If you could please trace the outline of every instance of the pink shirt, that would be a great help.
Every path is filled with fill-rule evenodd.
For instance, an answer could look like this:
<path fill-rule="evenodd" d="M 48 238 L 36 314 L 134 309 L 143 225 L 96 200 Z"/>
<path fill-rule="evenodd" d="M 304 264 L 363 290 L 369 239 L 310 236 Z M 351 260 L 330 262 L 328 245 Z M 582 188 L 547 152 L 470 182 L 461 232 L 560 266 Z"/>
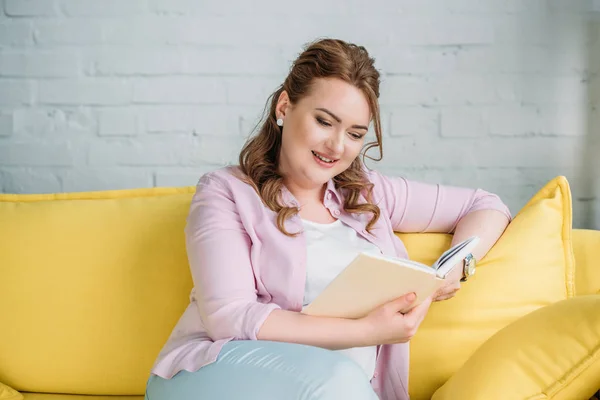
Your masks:
<path fill-rule="evenodd" d="M 302 233 L 294 238 L 286 236 L 277 229 L 276 214 L 266 207 L 252 187 L 241 181 L 231 173 L 239 167 L 227 167 L 206 174 L 200 178 L 192 200 L 185 230 L 187 250 L 194 286 L 190 296 L 190 303 L 175 327 L 153 366 L 152 373 L 168 379 L 181 370 L 195 371 L 216 360 L 222 346 L 230 340 L 256 340 L 257 333 L 270 312 L 275 309 L 301 311 L 305 286 L 306 244 Z M 370 215 L 346 213 L 343 209 L 343 194 L 335 188 L 333 181 L 329 181 L 322 201 L 332 215 L 351 227 L 360 235 L 378 247 L 386 255 L 409 257 L 404 245 L 393 232 L 452 232 L 460 219 L 471 211 L 486 209 L 499 210 L 510 218 L 510 211 L 497 196 L 482 190 L 437 185 L 384 176 L 374 171 L 368 171 L 368 176 L 373 185 L 374 201 L 381 209 L 380 217 L 370 233 L 365 230 Z M 381 345 L 377 360 L 377 365 L 372 385 L 382 400 L 408 399 L 409 344 Z M 298 215 L 285 222 L 288 233 L 302 230 L 302 223 Z M 283 200 L 288 206 L 299 206 L 288 190 L 283 188 Z"/>

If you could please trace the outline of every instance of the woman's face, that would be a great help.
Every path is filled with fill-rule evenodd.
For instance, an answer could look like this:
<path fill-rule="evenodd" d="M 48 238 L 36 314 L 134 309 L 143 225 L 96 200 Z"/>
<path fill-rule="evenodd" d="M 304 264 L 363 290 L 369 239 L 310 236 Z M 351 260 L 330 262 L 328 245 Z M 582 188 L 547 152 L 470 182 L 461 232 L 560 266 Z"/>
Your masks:
<path fill-rule="evenodd" d="M 276 110 L 276 116 L 283 119 L 282 142 L 280 153 L 279 168 L 287 183 L 305 189 L 320 187 L 332 178 L 347 169 L 359 154 L 363 146 L 370 119 L 370 109 L 366 96 L 359 89 L 339 79 L 321 79 L 314 80 L 311 91 L 296 104 L 290 104 L 286 91 L 280 96 Z"/>

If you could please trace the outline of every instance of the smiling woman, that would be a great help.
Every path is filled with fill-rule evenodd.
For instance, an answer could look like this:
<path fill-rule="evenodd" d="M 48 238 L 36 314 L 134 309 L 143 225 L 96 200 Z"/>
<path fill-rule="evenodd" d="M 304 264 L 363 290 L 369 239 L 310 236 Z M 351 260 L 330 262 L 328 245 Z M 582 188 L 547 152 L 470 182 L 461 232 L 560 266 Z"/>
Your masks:
<path fill-rule="evenodd" d="M 191 203 L 185 231 L 188 257 L 194 284 L 190 303 L 155 362 L 147 387 L 147 399 L 320 399 L 369 399 L 398 400 L 408 398 L 408 343 L 426 314 L 431 302 L 451 298 L 471 272 L 474 260 L 485 255 L 506 228 L 511 215 L 499 197 L 484 190 L 428 184 L 403 178 L 387 177 L 364 166 L 367 150 L 377 146 L 382 154 L 382 136 L 378 101 L 380 76 L 366 48 L 331 38 L 311 43 L 294 62 L 287 78 L 268 100 L 268 114 L 257 134 L 248 141 L 240 153 L 239 165 L 216 170 L 201 176 Z M 432 298 L 406 312 L 415 298 L 412 292 L 381 306 L 362 319 L 314 317 L 301 312 L 348 264 L 361 251 L 407 258 L 406 248 L 394 232 L 452 232 L 455 244 L 473 235 L 481 238 L 478 246 L 469 257 L 469 268 L 461 260 L 446 279 L 449 283 Z M 364 143 L 370 123 L 374 126 L 375 142 Z"/>

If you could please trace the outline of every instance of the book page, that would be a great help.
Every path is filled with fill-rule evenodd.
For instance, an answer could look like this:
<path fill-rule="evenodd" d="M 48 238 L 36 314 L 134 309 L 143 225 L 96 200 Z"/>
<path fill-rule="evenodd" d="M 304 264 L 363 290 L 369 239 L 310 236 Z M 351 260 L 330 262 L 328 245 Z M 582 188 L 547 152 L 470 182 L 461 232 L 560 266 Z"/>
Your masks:
<path fill-rule="evenodd" d="M 469 254 L 480 241 L 479 237 L 473 236 L 459 243 L 443 253 L 433 266 L 433 267 L 437 272 L 438 277 L 444 278 L 449 271 L 461 260 L 465 258 L 467 254 Z"/>
<path fill-rule="evenodd" d="M 370 254 L 361 253 L 336 277 L 314 301 L 301 311 L 308 315 L 351 318 L 361 318 L 378 306 L 410 292 L 415 292 L 417 296 L 413 306 L 420 304 L 425 298 L 433 294 L 441 285 L 443 281 L 435 276 L 435 271 L 429 267 L 423 269 L 415 267 L 405 260 L 390 260 L 385 257 L 377 257 Z"/>

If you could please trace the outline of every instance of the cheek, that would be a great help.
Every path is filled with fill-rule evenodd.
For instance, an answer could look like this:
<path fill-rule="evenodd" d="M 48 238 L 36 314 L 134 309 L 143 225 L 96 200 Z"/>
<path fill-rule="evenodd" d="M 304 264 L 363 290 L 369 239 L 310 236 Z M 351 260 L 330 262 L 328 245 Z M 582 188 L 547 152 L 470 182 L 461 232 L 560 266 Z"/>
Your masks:
<path fill-rule="evenodd" d="M 354 160 L 360 153 L 363 147 L 363 141 L 349 141 L 346 146 L 345 155 L 346 153 L 346 158 L 350 161 Z"/>

